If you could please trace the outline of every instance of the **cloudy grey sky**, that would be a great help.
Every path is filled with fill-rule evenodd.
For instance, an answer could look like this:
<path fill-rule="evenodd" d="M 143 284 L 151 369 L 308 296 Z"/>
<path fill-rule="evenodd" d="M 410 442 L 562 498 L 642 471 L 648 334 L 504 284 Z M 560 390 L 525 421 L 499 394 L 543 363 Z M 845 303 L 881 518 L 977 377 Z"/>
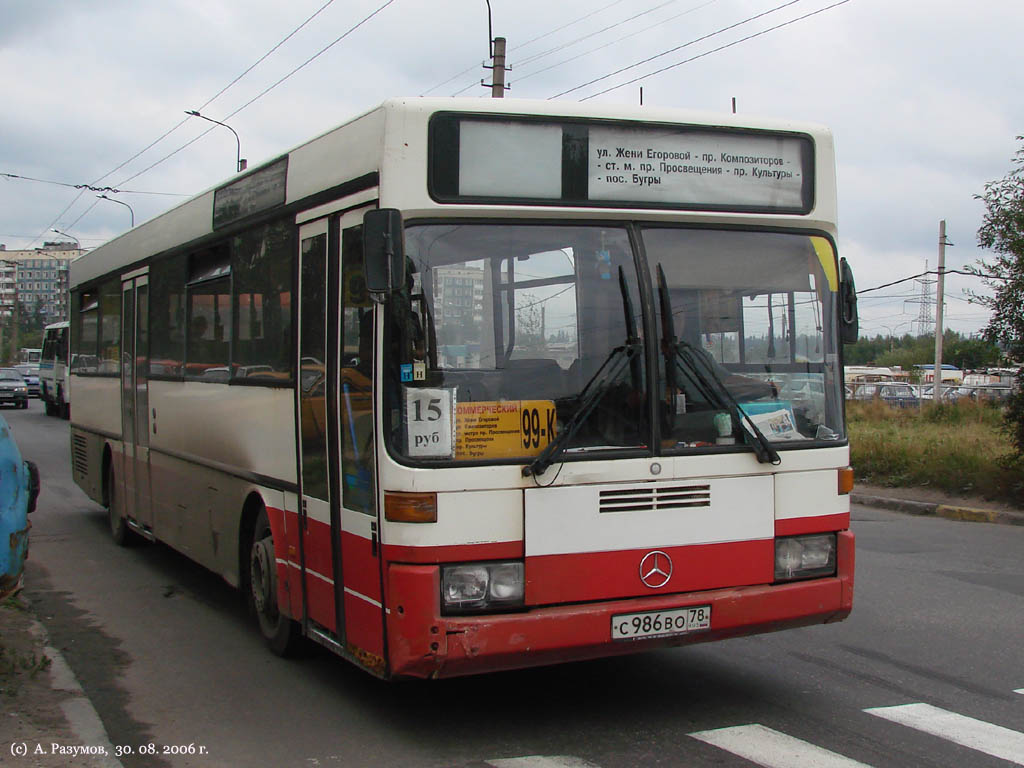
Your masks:
<path fill-rule="evenodd" d="M 392 96 L 453 95 L 484 97 L 481 63 L 488 53 L 486 0 L 181 0 L 0 0 L 0 96 L 0 239 L 9 249 L 35 247 L 59 228 L 93 248 L 128 227 L 129 209 L 73 186 L 85 184 L 122 190 L 108 195 L 132 206 L 137 224 L 231 175 L 235 165 L 235 139 L 227 130 L 184 115 L 191 108 L 230 123 L 241 138 L 242 155 L 253 166 Z M 1024 127 L 1024 70 L 1021 51 L 1024 5 L 1020 0 L 845 0 L 744 0 L 491 0 L 495 34 L 508 38 L 511 96 L 547 99 L 672 48 L 679 50 L 559 97 L 634 104 L 643 85 L 645 104 L 727 112 L 735 96 L 740 113 L 812 121 L 830 126 L 836 138 L 840 209 L 840 249 L 854 267 L 861 289 L 936 268 L 939 219 L 947 220 L 947 268 L 960 268 L 984 255 L 975 244 L 984 209 L 974 196 L 1006 173 Z M 918 284 L 911 282 L 861 296 L 862 328 L 870 334 L 916 331 Z M 985 309 L 965 302 L 964 288 L 981 288 L 976 278 L 947 278 L 947 326 L 965 333 L 979 330 L 987 320 Z M 282 40 L 319 10 L 319 14 L 282 44 Z M 659 74 L 652 71 L 686 61 Z"/>

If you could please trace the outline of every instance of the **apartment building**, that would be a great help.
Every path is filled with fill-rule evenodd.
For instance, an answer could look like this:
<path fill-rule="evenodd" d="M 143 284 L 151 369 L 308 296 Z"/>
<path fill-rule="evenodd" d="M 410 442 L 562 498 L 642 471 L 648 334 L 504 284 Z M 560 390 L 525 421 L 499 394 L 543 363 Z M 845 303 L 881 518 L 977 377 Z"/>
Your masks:
<path fill-rule="evenodd" d="M 0 244 L 0 318 L 14 315 L 15 301 L 19 303 L 21 312 L 35 312 L 37 305 L 45 317 L 46 324 L 68 319 L 68 279 L 70 263 L 84 252 L 67 241 L 45 242 L 41 248 L 22 250 L 8 250 L 5 245 Z"/>

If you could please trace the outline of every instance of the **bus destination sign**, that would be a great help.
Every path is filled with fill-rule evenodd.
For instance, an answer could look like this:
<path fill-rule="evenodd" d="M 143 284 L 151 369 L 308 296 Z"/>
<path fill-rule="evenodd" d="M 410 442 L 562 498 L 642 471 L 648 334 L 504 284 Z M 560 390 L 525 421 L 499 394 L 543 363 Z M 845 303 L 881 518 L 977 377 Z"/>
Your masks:
<path fill-rule="evenodd" d="M 805 166 L 807 139 L 794 135 L 715 131 L 658 130 L 647 126 L 634 128 L 591 126 L 589 133 L 589 199 L 607 201 L 624 200 L 720 208 L 742 208 L 801 209 L 805 207 L 805 176 L 810 172 Z"/>

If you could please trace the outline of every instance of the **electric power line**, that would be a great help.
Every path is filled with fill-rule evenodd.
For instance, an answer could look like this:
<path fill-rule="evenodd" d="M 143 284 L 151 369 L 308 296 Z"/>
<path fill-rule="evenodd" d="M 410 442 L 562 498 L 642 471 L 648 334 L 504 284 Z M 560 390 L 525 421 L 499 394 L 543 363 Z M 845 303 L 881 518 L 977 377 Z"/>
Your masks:
<path fill-rule="evenodd" d="M 515 81 L 517 84 L 535 75 L 546 72 L 604 49 L 633 37 L 669 23 L 679 18 L 718 2 L 720 0 L 707 0 L 707 2 L 692 7 L 680 13 L 631 33 L 627 34 L 584 52 L 550 65 L 519 76 Z"/>
<path fill-rule="evenodd" d="M 396 1 L 388 0 L 347 30 L 332 42 L 307 59 L 284 76 L 232 112 L 225 116 L 221 122 L 228 120 L 273 90 L 291 77 L 351 34 Z M 122 181 L 118 186 L 138 177 L 172 157 L 212 131 L 218 126 L 211 126 L 201 134 L 149 166 Z"/>
<path fill-rule="evenodd" d="M 607 9 L 624 1 L 625 0 L 614 0 L 614 1 L 602 7 L 542 34 L 514 47 L 509 48 L 510 53 L 523 48 L 550 35 L 574 25 Z M 457 79 L 477 68 L 478 65 L 475 64 L 465 69 L 421 93 L 420 96 L 426 96 L 432 91 Z M 472 86 L 468 86 L 459 92 L 466 90 Z"/>
<path fill-rule="evenodd" d="M 667 0 L 615 23 L 580 37 L 524 59 L 517 64 L 523 66 L 558 51 L 563 50 L 576 44 L 632 21 L 636 19 L 660 9 L 676 1 L 677 0 Z"/>
<path fill-rule="evenodd" d="M 857 291 L 858 295 L 878 290 L 920 278 L 929 275 L 939 275 L 938 270 L 929 270 L 919 274 L 904 278 L 888 283 Z M 985 279 L 1009 279 L 1004 276 L 981 273 L 967 270 L 949 269 L 944 269 L 943 274 L 957 274 L 967 276 L 979 277 Z"/>
<path fill-rule="evenodd" d="M 806 19 L 845 4 L 851 0 L 841 0 L 835 3 L 804 15 L 747 36 L 676 63 L 661 68 L 585 97 L 580 101 L 585 101 L 656 75 L 729 48 L 756 38 Z"/>
<path fill-rule="evenodd" d="M 204 103 L 200 109 L 208 105 L 234 85 L 260 63 L 318 15 L 335 0 L 328 1 L 265 54 L 211 98 Z M 103 180 L 130 163 L 172 134 L 187 122 L 188 118 L 182 120 L 145 147 L 112 169 L 96 179 L 89 188 L 99 184 Z M 75 205 L 84 192 L 84 188 L 72 201 L 55 219 L 48 228 L 29 243 L 29 247 L 43 237 L 68 210 Z M 96 204 L 95 202 L 84 212 L 88 213 Z M 152 169 L 156 164 L 150 166 L 146 170 Z M 129 178 L 135 179 L 141 173 Z M 84 213 L 76 221 L 80 221 Z M 106 190 L 117 191 L 108 188 Z"/>
<path fill-rule="evenodd" d="M 554 95 L 549 99 L 555 99 L 627 71 L 709 38 L 757 19 L 794 4 L 802 0 L 787 0 L 789 1 L 773 8 L 717 30 L 713 32 L 672 48 L 637 62 Z"/>

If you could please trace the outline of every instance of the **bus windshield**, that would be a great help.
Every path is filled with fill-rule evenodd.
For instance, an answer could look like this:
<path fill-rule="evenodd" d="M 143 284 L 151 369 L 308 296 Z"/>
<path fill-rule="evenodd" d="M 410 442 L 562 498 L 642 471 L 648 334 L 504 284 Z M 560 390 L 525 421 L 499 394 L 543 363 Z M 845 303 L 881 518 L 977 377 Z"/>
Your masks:
<path fill-rule="evenodd" d="M 530 462 L 543 454 L 538 473 L 550 462 L 572 457 L 749 450 L 753 435 L 778 447 L 832 443 L 843 438 L 835 323 L 836 257 L 828 239 L 795 234 L 606 224 L 437 223 L 409 225 L 406 232 L 407 284 L 388 304 L 384 381 L 389 445 L 392 454 L 413 462 Z"/>

